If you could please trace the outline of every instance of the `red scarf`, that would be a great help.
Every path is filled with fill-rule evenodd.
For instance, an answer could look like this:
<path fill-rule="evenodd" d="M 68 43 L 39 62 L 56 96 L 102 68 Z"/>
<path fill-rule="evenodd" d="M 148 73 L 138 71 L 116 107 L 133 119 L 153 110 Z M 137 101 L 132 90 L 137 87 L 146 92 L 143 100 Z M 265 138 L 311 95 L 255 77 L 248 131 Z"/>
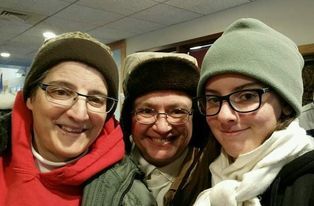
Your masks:
<path fill-rule="evenodd" d="M 103 130 L 97 139 L 90 148 L 89 152 L 77 161 L 47 173 L 40 173 L 36 167 L 31 148 L 32 112 L 27 108 L 23 100 L 22 94 L 18 92 L 13 109 L 12 118 L 12 152 L 6 156 L 0 156 L 0 205 L 33 205 L 31 206 L 43 205 L 47 206 L 52 205 L 79 205 L 82 195 L 83 183 L 96 174 L 112 165 L 122 159 L 124 155 L 124 146 L 121 129 L 114 117 L 110 118 L 105 124 Z"/>

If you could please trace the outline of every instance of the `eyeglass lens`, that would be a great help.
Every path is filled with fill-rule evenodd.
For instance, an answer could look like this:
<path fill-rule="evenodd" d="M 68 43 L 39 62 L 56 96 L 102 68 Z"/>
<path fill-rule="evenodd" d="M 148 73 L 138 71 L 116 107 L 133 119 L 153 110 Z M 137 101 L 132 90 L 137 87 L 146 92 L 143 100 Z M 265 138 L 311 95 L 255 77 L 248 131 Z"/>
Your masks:
<path fill-rule="evenodd" d="M 158 119 L 159 118 L 161 118 L 160 115 L 164 115 L 164 117 L 168 122 L 168 123 L 176 125 L 180 124 L 184 124 L 189 118 L 189 117 L 192 113 L 186 110 L 180 109 L 171 110 L 170 112 L 156 112 L 155 110 L 151 109 L 140 109 L 135 112 L 136 121 L 143 124 L 151 124 L 155 123 Z"/>
<path fill-rule="evenodd" d="M 206 95 L 206 96 L 199 99 L 198 101 L 198 105 L 201 112 L 202 113 L 208 115 L 206 116 L 211 116 L 215 115 L 219 113 L 222 105 L 222 103 L 224 100 L 228 102 L 229 106 L 234 110 L 238 112 L 244 113 L 251 112 L 256 110 L 260 107 L 261 103 L 261 95 L 270 90 L 267 88 L 261 88 L 259 89 L 254 89 L 238 91 L 225 96 L 210 95 Z"/>
<path fill-rule="evenodd" d="M 111 111 L 114 106 L 116 102 L 116 100 L 115 99 L 99 95 L 84 95 L 70 89 L 56 85 L 40 84 L 40 88 L 41 88 L 45 91 L 46 95 L 48 101 L 65 108 L 71 107 L 78 99 L 79 96 L 82 96 L 86 98 L 87 105 L 87 109 L 90 111 L 102 113 L 107 113 Z"/>

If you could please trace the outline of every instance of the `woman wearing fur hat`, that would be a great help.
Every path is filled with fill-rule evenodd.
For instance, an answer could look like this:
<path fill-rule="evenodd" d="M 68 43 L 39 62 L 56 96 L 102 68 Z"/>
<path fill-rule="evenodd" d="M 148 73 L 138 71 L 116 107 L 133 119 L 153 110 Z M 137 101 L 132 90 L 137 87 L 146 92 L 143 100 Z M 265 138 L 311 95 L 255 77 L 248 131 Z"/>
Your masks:
<path fill-rule="evenodd" d="M 200 194 L 195 204 L 204 206 L 237 205 L 314 205 L 314 193 L 313 189 L 314 181 L 314 142 L 312 137 L 306 135 L 305 130 L 300 127 L 296 119 L 301 110 L 303 85 L 301 72 L 303 65 L 303 59 L 296 45 L 288 38 L 258 20 L 249 18 L 247 19 L 240 19 L 229 26 L 223 34 L 211 47 L 205 56 L 202 67 L 200 80 L 198 86 L 198 103 L 200 111 L 206 116 L 207 123 L 216 139 L 221 146 L 221 152 L 218 157 L 210 166 L 212 186 Z"/>
<path fill-rule="evenodd" d="M 111 185 L 103 195 L 109 204 L 113 202 L 120 205 L 126 205 L 133 200 L 139 203 L 145 198 L 149 203 L 144 205 L 150 205 L 149 199 L 151 195 L 143 184 L 138 181 L 133 188 L 135 175 L 131 178 L 126 178 L 128 174 L 115 175 L 121 168 L 132 167 L 132 162 L 127 159 L 123 159 L 125 150 L 122 136 L 122 132 L 113 115 L 116 106 L 118 89 L 118 72 L 109 48 L 87 34 L 79 32 L 69 32 L 56 37 L 45 42 L 38 52 L 26 77 L 23 92 L 18 92 L 12 111 L 12 128 L 6 128 L 11 140 L 11 146 L 0 157 L 0 205 L 68 205 L 81 205 L 84 186 L 86 193 L 94 188 L 90 186 L 98 177 L 98 173 L 105 171 L 110 174 L 106 183 Z M 90 205 L 99 205 L 97 200 L 85 195 L 83 204 Z M 10 124 L 0 124 L 4 126 L 10 127 Z M 129 186 L 125 187 L 126 180 Z"/>
<path fill-rule="evenodd" d="M 201 133 L 204 131 L 208 132 L 205 118 L 200 115 L 197 110 L 196 104 L 192 101 L 196 94 L 196 88 L 199 78 L 199 71 L 197 66 L 196 59 L 186 54 L 153 52 L 139 52 L 128 56 L 125 61 L 123 73 L 124 78 L 123 87 L 125 98 L 122 109 L 120 122 L 124 134 L 124 138 L 127 152 L 138 165 L 140 169 L 144 172 L 147 185 L 156 199 L 159 206 L 166 205 L 192 205 L 198 194 L 200 192 L 209 186 L 209 174 L 208 167 L 213 155 L 207 155 L 214 152 L 210 149 L 211 144 L 207 144 L 208 138 L 208 134 Z"/>

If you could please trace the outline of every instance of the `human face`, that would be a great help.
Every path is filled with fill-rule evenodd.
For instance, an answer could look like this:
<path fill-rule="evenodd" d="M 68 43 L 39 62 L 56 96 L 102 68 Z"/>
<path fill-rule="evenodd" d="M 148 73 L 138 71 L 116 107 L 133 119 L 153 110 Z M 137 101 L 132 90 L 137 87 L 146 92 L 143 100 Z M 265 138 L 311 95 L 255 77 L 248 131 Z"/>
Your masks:
<path fill-rule="evenodd" d="M 176 160 L 184 151 L 187 147 L 192 137 L 192 115 L 184 124 L 176 125 L 172 125 L 168 123 L 164 115 L 159 115 L 157 120 L 155 123 L 148 125 L 142 124 L 136 121 L 135 115 L 132 116 L 132 134 L 133 140 L 140 152 L 147 161 L 156 166 L 164 166 Z M 157 91 L 138 97 L 135 101 L 134 110 L 145 108 L 153 109 L 158 112 L 168 112 L 173 109 L 179 108 L 191 111 L 192 105 L 192 101 L 190 97 L 183 93 L 178 91 Z"/>
<path fill-rule="evenodd" d="M 257 111 L 246 113 L 241 113 L 234 111 L 226 101 L 223 102 L 219 114 L 212 116 L 207 116 L 207 122 L 212 132 L 225 151 L 232 159 L 236 159 L 239 155 L 250 152 L 262 144 L 272 133 L 275 129 L 282 111 L 282 107 L 279 98 L 272 92 L 268 92 L 262 95 L 262 102 L 260 107 Z M 223 74 L 214 77 L 208 80 L 205 86 L 205 95 L 218 95 L 220 96 L 227 95 L 233 92 L 245 89 L 254 89 L 263 87 L 264 86 L 257 81 L 244 75 L 232 74 Z"/>
<path fill-rule="evenodd" d="M 88 149 L 88 148 L 95 140 L 102 130 L 106 117 L 106 113 L 95 113 L 87 110 L 85 97 L 78 97 L 78 100 L 69 108 L 64 108 L 48 101 L 43 90 L 38 87 L 33 96 L 27 99 L 27 107 L 32 111 L 33 117 L 33 132 L 34 130 L 33 144 L 38 153 L 46 159 L 54 162 L 67 161 L 72 159 L 78 156 Z M 51 68 L 47 75 L 42 82 L 48 84 L 62 85 L 63 86 L 83 94 L 92 95 L 100 94 L 107 95 L 107 85 L 102 75 L 95 69 L 84 64 L 77 62 L 68 61 L 59 64 Z"/>

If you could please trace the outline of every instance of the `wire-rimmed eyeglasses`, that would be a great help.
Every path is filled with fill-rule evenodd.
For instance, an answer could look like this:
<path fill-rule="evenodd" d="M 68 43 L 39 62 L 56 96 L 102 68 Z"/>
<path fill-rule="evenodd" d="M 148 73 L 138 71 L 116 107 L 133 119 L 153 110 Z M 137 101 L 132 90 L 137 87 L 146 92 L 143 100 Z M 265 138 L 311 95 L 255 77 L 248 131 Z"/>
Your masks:
<path fill-rule="evenodd" d="M 69 88 L 57 85 L 53 85 L 41 83 L 39 83 L 39 87 L 43 90 L 45 91 L 45 95 L 48 101 L 57 105 L 64 108 L 69 108 L 78 100 L 78 96 L 86 97 L 86 101 L 87 109 L 92 112 L 103 113 L 109 113 L 113 108 L 117 101 L 117 99 L 105 96 L 106 95 L 87 95 L 81 94 Z"/>
<path fill-rule="evenodd" d="M 262 99 L 262 95 L 266 93 L 267 92 L 271 91 L 270 88 L 258 88 L 256 89 L 247 89 L 239 91 L 234 92 L 224 96 L 212 95 L 207 95 L 200 97 L 197 98 L 197 103 L 201 114 L 208 116 L 212 116 L 216 115 L 220 112 L 222 104 L 223 101 L 227 101 L 230 107 L 234 110 L 240 113 L 246 113 L 255 111 L 259 109 L 261 105 Z"/>
<path fill-rule="evenodd" d="M 174 125 L 180 125 L 186 123 L 189 119 L 189 118 L 193 113 L 194 112 L 181 108 L 179 108 L 173 109 L 167 112 L 157 112 L 156 110 L 149 108 L 138 108 L 140 109 L 136 109 L 133 113 L 135 116 L 136 121 L 142 124 L 147 124 L 145 125 L 154 124 L 157 120 L 160 114 L 161 115 L 165 115 L 165 117 L 168 123 Z"/>

